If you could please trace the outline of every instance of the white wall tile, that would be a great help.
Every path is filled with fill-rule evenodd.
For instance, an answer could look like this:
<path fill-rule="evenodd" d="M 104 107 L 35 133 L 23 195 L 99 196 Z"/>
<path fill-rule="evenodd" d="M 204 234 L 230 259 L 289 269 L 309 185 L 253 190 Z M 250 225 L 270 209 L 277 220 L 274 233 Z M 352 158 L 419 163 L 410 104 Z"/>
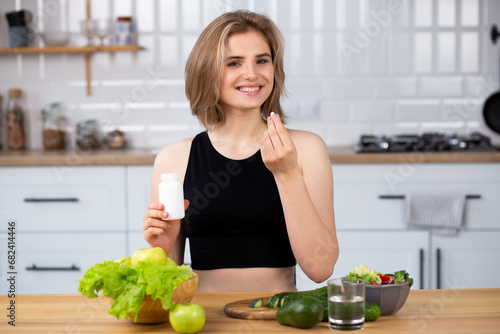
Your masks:
<path fill-rule="evenodd" d="M 201 8 L 200 0 L 184 0 L 181 2 L 182 14 L 182 24 L 181 26 L 183 31 L 196 31 L 200 30 L 201 26 L 200 17 L 201 19 Z"/>
<path fill-rule="evenodd" d="M 432 8 L 432 4 L 433 6 L 432 0 L 418 0 L 414 2 L 414 25 L 417 27 L 430 27 L 432 24 L 433 13 Z"/>
<path fill-rule="evenodd" d="M 335 124 L 333 123 L 329 125 L 328 132 L 328 137 L 326 141 L 329 145 L 349 146 L 353 146 L 359 139 L 362 134 L 369 134 L 373 133 L 373 128 L 371 124 L 365 123 L 349 123 Z"/>
<path fill-rule="evenodd" d="M 460 10 L 461 14 L 461 22 L 462 26 L 478 26 L 479 24 L 479 0 L 462 0 L 461 2 L 461 6 Z"/>
<path fill-rule="evenodd" d="M 479 38 L 478 33 L 472 32 L 463 32 L 461 35 L 461 68 L 462 72 L 467 73 L 475 73 L 479 71 Z"/>
<path fill-rule="evenodd" d="M 322 121 L 335 123 L 336 122 L 347 122 L 349 119 L 349 107 L 348 103 L 344 103 L 332 101 L 324 100 L 320 106 L 320 118 Z"/>
<path fill-rule="evenodd" d="M 457 97 L 463 94 L 463 77 L 442 77 L 438 78 L 430 77 L 425 77 L 420 80 L 420 93 L 422 97 Z"/>
<path fill-rule="evenodd" d="M 365 98 L 366 99 L 373 97 L 374 93 L 374 82 L 365 78 L 346 78 L 342 79 L 330 80 L 325 82 L 325 95 L 330 98 L 338 100 L 355 99 Z"/>
<path fill-rule="evenodd" d="M 375 84 L 375 96 L 378 98 L 387 98 L 410 97 L 417 97 L 417 79 L 412 77 L 407 78 L 396 78 L 378 79 Z"/>
<path fill-rule="evenodd" d="M 367 101 L 365 102 L 352 102 L 350 108 L 350 120 L 354 122 L 389 122 L 394 120 L 394 107 L 393 103 L 389 102 L 375 101 Z"/>
<path fill-rule="evenodd" d="M 159 3 L 159 13 L 160 21 L 159 19 L 160 30 L 162 31 L 175 32 L 179 25 L 178 8 L 178 0 L 160 0 Z"/>
<path fill-rule="evenodd" d="M 414 42 L 413 47 L 413 66 L 415 73 L 428 73 L 432 72 L 433 64 L 433 42 L 432 34 L 427 32 L 421 32 L 419 33 L 415 33 L 413 37 Z"/>
<path fill-rule="evenodd" d="M 453 32 L 443 32 L 438 34 L 437 39 L 437 62 L 436 67 L 438 72 L 447 73 L 451 73 L 455 72 L 456 68 L 456 63 L 455 61 L 457 53 L 456 46 L 456 34 Z"/>
<path fill-rule="evenodd" d="M 440 116 L 441 106 L 439 100 L 412 100 L 408 99 L 398 101 L 396 109 L 396 121 L 405 122 L 416 122 L 424 120 L 437 121 L 441 120 L 441 114 Z"/>
<path fill-rule="evenodd" d="M 437 20 L 439 26 L 444 27 L 450 27 L 455 26 L 456 22 L 456 0 L 438 0 L 438 16 Z"/>
<path fill-rule="evenodd" d="M 411 45 L 412 36 L 409 32 L 405 32 L 393 31 L 388 37 L 388 68 L 389 74 L 406 74 L 410 73 L 411 66 L 412 62 L 412 43 Z"/>
<path fill-rule="evenodd" d="M 142 0 L 136 3 L 135 16 L 137 22 L 138 32 L 155 32 L 156 19 L 158 18 L 162 19 L 162 15 L 156 12 L 157 10 L 155 4 L 155 0 Z"/>

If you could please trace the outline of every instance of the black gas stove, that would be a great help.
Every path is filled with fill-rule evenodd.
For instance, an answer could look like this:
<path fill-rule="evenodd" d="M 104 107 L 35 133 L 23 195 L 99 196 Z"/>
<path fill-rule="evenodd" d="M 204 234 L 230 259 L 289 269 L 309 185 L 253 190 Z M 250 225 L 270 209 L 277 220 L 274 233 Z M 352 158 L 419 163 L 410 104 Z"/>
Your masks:
<path fill-rule="evenodd" d="M 467 135 L 456 135 L 458 134 L 447 135 L 440 133 L 429 132 L 421 135 L 411 134 L 406 134 L 391 136 L 362 135 L 355 147 L 356 152 L 362 153 L 367 152 L 375 153 L 378 152 L 478 152 L 499 151 L 499 149 L 492 145 L 490 138 L 478 132 L 474 132 Z"/>

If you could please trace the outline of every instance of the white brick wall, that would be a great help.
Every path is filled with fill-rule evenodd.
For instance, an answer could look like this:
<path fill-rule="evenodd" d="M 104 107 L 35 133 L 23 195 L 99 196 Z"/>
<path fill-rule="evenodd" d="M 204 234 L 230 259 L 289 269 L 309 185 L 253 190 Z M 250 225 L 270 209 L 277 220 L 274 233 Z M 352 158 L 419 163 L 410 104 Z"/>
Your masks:
<path fill-rule="evenodd" d="M 96 118 L 108 128 L 117 127 L 125 131 L 134 146 L 156 148 L 200 131 L 201 127 L 191 115 L 184 93 L 184 63 L 200 32 L 212 19 L 228 10 L 244 8 L 268 14 L 281 28 L 286 40 L 285 62 L 290 99 L 286 105 L 292 113 L 289 127 L 317 132 L 329 145 L 353 145 L 362 133 L 388 134 L 419 133 L 426 131 L 461 132 L 481 131 L 491 136 L 499 144 L 500 138 L 485 127 L 481 115 L 483 102 L 491 93 L 500 89 L 499 53 L 500 43 L 493 45 L 489 39 L 491 24 L 500 25 L 500 1 L 494 0 L 92 0 L 92 13 L 95 18 L 115 18 L 120 15 L 131 15 L 136 18 L 140 30 L 139 43 L 147 49 L 138 53 L 95 54 L 92 58 L 93 96 L 87 97 L 85 91 L 83 56 L 75 55 L 0 55 L 0 92 L 5 98 L 10 87 L 21 87 L 26 94 L 25 103 L 29 112 L 30 148 L 41 148 L 41 125 L 40 109 L 49 102 L 62 101 L 72 125 L 85 118 Z M 37 18 L 37 26 L 40 31 L 45 27 L 69 29 L 72 33 L 72 46 L 86 43 L 79 30 L 79 21 L 84 19 L 84 0 L 0 0 L 0 47 L 8 47 L 5 12 L 22 8 L 31 10 Z"/>

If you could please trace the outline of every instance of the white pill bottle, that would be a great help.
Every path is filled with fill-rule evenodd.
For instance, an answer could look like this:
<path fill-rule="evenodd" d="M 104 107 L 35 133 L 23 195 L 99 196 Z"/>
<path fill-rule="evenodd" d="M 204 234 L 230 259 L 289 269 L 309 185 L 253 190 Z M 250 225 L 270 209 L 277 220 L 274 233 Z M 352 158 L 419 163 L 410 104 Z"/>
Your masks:
<path fill-rule="evenodd" d="M 178 173 L 162 173 L 161 176 L 161 182 L 158 189 L 159 193 L 159 200 L 164 206 L 164 211 L 168 212 L 168 217 L 162 220 L 176 220 L 184 218 L 185 215 L 184 202 L 183 186 L 179 179 Z"/>

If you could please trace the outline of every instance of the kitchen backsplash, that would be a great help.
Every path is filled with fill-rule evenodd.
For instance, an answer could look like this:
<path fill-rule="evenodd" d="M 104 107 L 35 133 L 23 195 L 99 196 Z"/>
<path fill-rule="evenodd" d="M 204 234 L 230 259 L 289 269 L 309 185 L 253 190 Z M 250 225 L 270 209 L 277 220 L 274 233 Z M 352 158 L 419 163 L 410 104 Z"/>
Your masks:
<path fill-rule="evenodd" d="M 488 130 L 482 119 L 482 105 L 490 93 L 500 90 L 499 43 L 493 44 L 489 38 L 491 26 L 500 23 L 500 1 L 496 0 L 138 0 L 92 0 L 92 17 L 114 19 L 119 16 L 131 16 L 136 19 L 139 31 L 139 44 L 146 49 L 135 53 L 98 53 L 92 56 L 92 96 L 86 96 L 84 56 L 75 54 L 0 55 L 0 94 L 6 99 L 9 88 L 20 87 L 25 94 L 24 102 L 29 115 L 29 148 L 41 148 L 42 123 L 40 111 L 43 106 L 56 101 L 61 101 L 73 127 L 81 119 L 96 118 L 106 130 L 117 128 L 125 132 L 133 146 L 156 148 L 199 132 L 202 128 L 191 114 L 184 92 L 184 65 L 191 49 L 201 31 L 212 19 L 226 11 L 243 8 L 269 15 L 282 30 L 286 41 L 285 65 L 289 98 L 284 101 L 285 110 L 291 115 L 288 127 L 316 132 L 330 145 L 353 145 L 363 133 L 383 134 L 418 133 L 431 131 L 465 133 L 480 131 L 491 136 L 494 143 L 500 143 L 500 136 Z M 85 17 L 85 0 L 0 0 L 0 47 L 8 47 L 6 12 L 23 8 L 34 12 L 37 29 L 60 28 L 69 30 L 72 34 L 71 45 L 85 45 L 85 38 L 81 35 L 79 22 Z"/>

